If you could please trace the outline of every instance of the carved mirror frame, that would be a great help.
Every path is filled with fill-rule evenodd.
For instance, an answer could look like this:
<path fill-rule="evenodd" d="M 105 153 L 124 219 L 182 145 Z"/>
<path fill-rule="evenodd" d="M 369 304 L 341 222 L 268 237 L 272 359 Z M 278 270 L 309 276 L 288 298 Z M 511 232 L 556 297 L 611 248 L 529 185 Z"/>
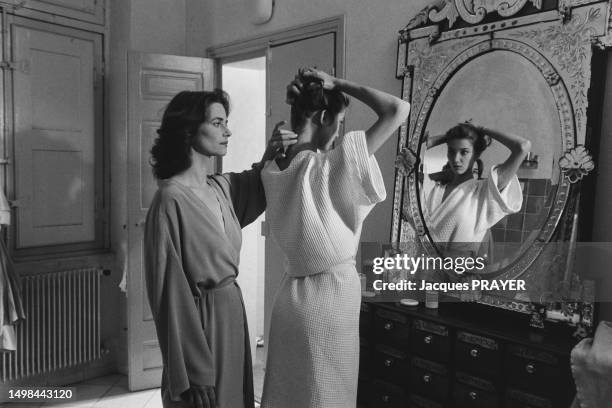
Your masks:
<path fill-rule="evenodd" d="M 541 0 L 437 0 L 417 14 L 399 34 L 396 76 L 403 80 L 402 97 L 411 103 L 411 113 L 407 122 L 402 125 L 398 144 L 398 152 L 407 146 L 419 157 L 424 128 L 438 96 L 449 81 L 465 64 L 491 51 L 502 50 L 518 54 L 532 63 L 542 75 L 551 90 L 559 115 L 563 150 L 567 156 L 583 150 L 586 142 L 588 97 L 592 69 L 591 64 L 594 47 L 605 48 L 612 46 L 612 22 L 611 7 L 612 1 L 578 0 L 564 0 L 548 2 L 544 6 Z M 580 191 L 579 182 L 588 171 L 571 167 L 560 161 L 561 173 L 557 190 L 547 218 L 533 245 L 524 252 L 520 259 L 502 270 L 495 278 L 500 279 L 531 275 L 541 260 L 546 243 L 551 241 L 569 242 L 570 247 L 575 244 Z M 395 181 L 391 243 L 419 242 L 428 254 L 437 254 L 424 222 L 418 198 L 418 176 L 415 171 L 407 176 L 397 171 Z M 534 301 L 510 299 L 485 292 L 479 302 L 521 312 L 534 314 Z M 581 325 L 590 326 L 593 321 L 593 299 L 583 298 L 580 313 Z M 569 285 L 572 278 L 571 250 L 566 250 L 566 256 L 558 267 L 565 268 L 563 275 Z M 543 322 L 547 307 L 549 315 L 568 315 L 568 310 L 556 311 L 545 305 L 537 313 Z"/>

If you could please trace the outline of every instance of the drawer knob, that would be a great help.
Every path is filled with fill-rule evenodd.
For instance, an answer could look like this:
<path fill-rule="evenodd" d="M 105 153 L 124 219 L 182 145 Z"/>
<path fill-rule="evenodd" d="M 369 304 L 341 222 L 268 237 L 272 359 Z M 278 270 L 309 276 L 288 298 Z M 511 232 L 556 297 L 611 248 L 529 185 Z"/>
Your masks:
<path fill-rule="evenodd" d="M 471 350 L 470 351 L 470 356 L 474 358 L 477 358 L 479 354 L 479 350 L 475 348 Z"/>
<path fill-rule="evenodd" d="M 393 324 L 388 322 L 388 323 L 385 324 L 384 327 L 385 330 L 389 331 L 393 329 Z"/>
<path fill-rule="evenodd" d="M 430 374 L 425 374 L 423 377 L 423 381 L 426 383 L 430 383 L 432 379 Z"/>
<path fill-rule="evenodd" d="M 473 391 L 469 392 L 469 396 L 472 400 L 476 400 L 478 397 L 478 396 L 477 392 Z"/>
<path fill-rule="evenodd" d="M 527 373 L 529 374 L 533 374 L 535 371 L 535 365 L 532 363 L 528 363 L 525 368 Z"/>
<path fill-rule="evenodd" d="M 390 367 L 393 363 L 393 360 L 389 359 L 385 359 L 384 364 L 386 367 Z"/>
<path fill-rule="evenodd" d="M 431 343 L 433 339 L 431 335 L 426 335 L 428 336 L 424 337 L 424 343 L 427 344 L 431 344 Z"/>
<path fill-rule="evenodd" d="M 382 401 L 385 403 L 389 403 L 390 401 L 390 396 L 386 395 L 383 395 L 382 397 Z"/>

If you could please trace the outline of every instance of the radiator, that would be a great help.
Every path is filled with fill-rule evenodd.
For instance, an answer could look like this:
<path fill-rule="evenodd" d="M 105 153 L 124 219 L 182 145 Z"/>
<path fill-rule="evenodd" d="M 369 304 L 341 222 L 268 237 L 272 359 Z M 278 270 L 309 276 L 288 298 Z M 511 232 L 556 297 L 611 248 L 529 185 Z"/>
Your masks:
<path fill-rule="evenodd" d="M 22 291 L 24 307 L 26 312 L 26 320 L 15 326 L 17 345 L 17 351 L 0 353 L 1 358 L 0 377 L 3 382 L 13 381 L 44 374 L 85 363 L 101 357 L 100 342 L 100 268 L 87 268 L 53 273 L 34 275 L 22 277 Z"/>

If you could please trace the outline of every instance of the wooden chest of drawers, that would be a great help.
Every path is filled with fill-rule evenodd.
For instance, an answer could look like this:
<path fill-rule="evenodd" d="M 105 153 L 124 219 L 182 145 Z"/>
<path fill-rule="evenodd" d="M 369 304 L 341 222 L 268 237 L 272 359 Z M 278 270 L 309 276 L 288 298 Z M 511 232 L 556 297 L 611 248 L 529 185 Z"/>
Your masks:
<path fill-rule="evenodd" d="M 386 407 L 479 408 L 568 408 L 575 393 L 569 365 L 569 354 L 576 341 L 565 327 L 536 331 L 530 330 L 527 315 L 510 314 L 480 305 L 441 304 L 440 309 L 407 308 L 393 304 L 379 303 L 363 303 L 360 326 L 362 347 L 358 397 L 359 407 L 378 408 Z"/>

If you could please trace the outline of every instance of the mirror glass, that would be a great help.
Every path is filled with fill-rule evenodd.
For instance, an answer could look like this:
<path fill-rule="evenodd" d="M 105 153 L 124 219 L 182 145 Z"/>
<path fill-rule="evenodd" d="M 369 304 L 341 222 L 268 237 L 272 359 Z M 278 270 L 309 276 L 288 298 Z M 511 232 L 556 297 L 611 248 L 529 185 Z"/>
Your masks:
<path fill-rule="evenodd" d="M 491 190 L 491 169 L 508 158 L 511 151 L 495 139 L 480 156 L 481 163 L 474 165 L 473 179 L 463 182 L 445 197 L 443 193 L 454 173 L 444 168 L 448 163 L 446 143 L 427 149 L 423 143 L 420 150 L 421 165 L 418 177 L 419 205 L 429 235 L 436 248 L 445 256 L 459 247 L 469 250 L 473 256 L 484 256 L 488 262 L 484 272 L 496 272 L 513 263 L 535 240 L 548 217 L 557 189 L 560 174 L 558 163 L 562 148 L 560 116 L 550 87 L 541 73 L 530 61 L 518 54 L 503 50 L 496 50 L 469 61 L 453 75 L 435 100 L 421 138 L 427 132 L 430 136 L 442 135 L 458 123 L 467 121 L 506 133 L 519 135 L 531 141 L 531 152 L 517 172 L 519 183 L 506 187 L 498 197 Z M 501 197 L 508 207 L 501 216 L 486 217 L 493 207 L 500 208 L 505 204 L 489 205 Z"/>

